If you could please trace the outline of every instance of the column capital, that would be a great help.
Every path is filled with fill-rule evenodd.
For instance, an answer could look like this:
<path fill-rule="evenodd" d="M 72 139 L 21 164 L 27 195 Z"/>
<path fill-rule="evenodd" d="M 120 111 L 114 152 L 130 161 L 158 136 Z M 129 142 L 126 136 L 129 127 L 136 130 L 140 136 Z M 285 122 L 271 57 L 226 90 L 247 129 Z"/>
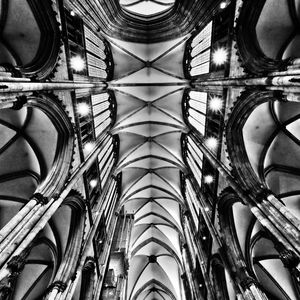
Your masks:
<path fill-rule="evenodd" d="M 12 275 L 10 276 L 15 276 L 21 273 L 21 272 L 24 268 L 26 263 L 26 259 L 28 252 L 27 250 L 25 254 L 25 251 L 24 254 L 14 256 L 7 264 L 7 268 L 11 271 Z"/>
<path fill-rule="evenodd" d="M 41 193 L 34 193 L 32 197 L 33 199 L 37 201 L 38 204 L 44 205 L 48 203 L 48 198 L 43 196 Z"/>
<path fill-rule="evenodd" d="M 88 256 L 87 255 L 86 260 L 82 269 L 83 273 L 85 271 L 93 271 L 95 268 L 95 261 L 94 257 L 90 256 Z"/>
<path fill-rule="evenodd" d="M 250 288 L 252 285 L 256 285 L 257 287 L 258 283 L 254 278 L 247 276 L 248 277 L 244 277 L 240 282 L 240 285 L 244 291 L 245 290 L 250 289 Z"/>
<path fill-rule="evenodd" d="M 279 257 L 281 260 L 284 266 L 289 269 L 296 269 L 300 262 L 300 258 L 292 251 L 288 249 L 284 249 L 279 252 Z"/>
<path fill-rule="evenodd" d="M 56 289 L 60 292 L 62 292 L 66 289 L 67 285 L 67 284 L 62 281 L 57 281 L 53 282 L 48 288 L 48 291 L 53 291 L 51 290 Z"/>
<path fill-rule="evenodd" d="M 259 203 L 261 203 L 263 200 L 268 199 L 268 196 L 273 195 L 272 191 L 264 187 L 261 187 L 261 190 L 256 194 L 256 198 Z"/>

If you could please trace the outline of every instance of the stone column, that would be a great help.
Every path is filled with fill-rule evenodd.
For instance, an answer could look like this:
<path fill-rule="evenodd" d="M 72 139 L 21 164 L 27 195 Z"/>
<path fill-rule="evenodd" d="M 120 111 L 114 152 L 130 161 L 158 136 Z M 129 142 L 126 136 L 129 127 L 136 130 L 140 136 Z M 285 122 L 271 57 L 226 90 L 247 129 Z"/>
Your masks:
<path fill-rule="evenodd" d="M 197 145 L 202 152 L 204 156 L 219 172 L 228 182 L 243 202 L 245 204 L 249 206 L 252 212 L 263 226 L 269 230 L 275 236 L 277 240 L 285 246 L 285 248 L 293 251 L 300 257 L 300 241 L 299 220 L 292 216 L 292 215 L 280 201 L 276 201 L 271 204 L 270 200 L 275 196 L 271 195 L 267 195 L 263 189 L 259 195 L 243 190 L 236 179 L 232 176 L 230 171 L 225 167 L 223 163 L 219 161 L 215 155 L 205 144 L 204 136 L 194 130 L 190 130 L 189 135 Z"/>

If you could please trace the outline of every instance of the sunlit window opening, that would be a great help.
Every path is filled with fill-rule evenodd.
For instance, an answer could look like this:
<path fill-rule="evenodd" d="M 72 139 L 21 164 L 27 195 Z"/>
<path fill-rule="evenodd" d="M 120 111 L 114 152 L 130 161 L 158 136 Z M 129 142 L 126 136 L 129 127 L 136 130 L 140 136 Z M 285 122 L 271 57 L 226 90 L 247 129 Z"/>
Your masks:
<path fill-rule="evenodd" d="M 206 116 L 207 104 L 208 97 L 207 93 L 203 92 L 195 91 L 190 91 L 189 96 L 190 97 L 189 102 L 189 115 L 188 119 L 192 126 L 193 125 L 201 134 L 205 135 Z"/>
<path fill-rule="evenodd" d="M 214 137 L 210 137 L 206 139 L 205 143 L 207 146 L 208 147 L 212 150 L 215 150 L 218 146 L 218 140 Z"/>
<path fill-rule="evenodd" d="M 219 97 L 212 97 L 209 101 L 209 109 L 214 112 L 217 112 L 221 110 L 223 106 L 223 102 L 221 98 Z"/>
<path fill-rule="evenodd" d="M 78 72 L 83 71 L 85 68 L 85 63 L 83 58 L 79 56 L 75 56 L 71 58 L 70 61 L 71 68 Z"/>
<path fill-rule="evenodd" d="M 107 73 L 107 49 L 103 40 L 98 37 L 95 33 L 86 26 L 84 26 L 85 43 L 87 51 L 86 53 L 88 74 L 91 76 L 106 79 L 108 74 Z"/>
<path fill-rule="evenodd" d="M 83 103 L 79 103 L 77 106 L 77 109 L 78 113 L 82 116 L 86 116 L 90 113 L 90 109 L 87 103 L 81 102 Z"/>
<path fill-rule="evenodd" d="M 221 65 L 222 65 L 226 62 L 228 57 L 228 53 L 227 49 L 223 48 L 219 48 L 214 51 L 212 57 L 213 63 L 218 66 Z"/>
<path fill-rule="evenodd" d="M 210 22 L 194 37 L 191 43 L 191 47 L 192 49 L 190 55 L 190 60 L 191 58 L 190 65 L 190 74 L 191 76 L 195 76 L 208 73 L 209 72 L 210 58 L 211 51 L 210 49 L 211 45 L 212 27 L 212 22 Z"/>
<path fill-rule="evenodd" d="M 93 188 L 97 186 L 98 181 L 96 179 L 92 179 L 90 182 L 90 186 Z"/>
<path fill-rule="evenodd" d="M 91 152 L 92 151 L 94 147 L 94 143 L 90 142 L 89 142 L 85 144 L 84 149 L 87 154 Z"/>
<path fill-rule="evenodd" d="M 207 184 L 209 184 L 213 182 L 214 180 L 212 175 L 206 175 L 204 178 L 204 182 Z"/>
<path fill-rule="evenodd" d="M 223 9 L 225 9 L 227 6 L 227 2 L 226 1 L 222 1 L 220 4 L 220 8 Z"/>

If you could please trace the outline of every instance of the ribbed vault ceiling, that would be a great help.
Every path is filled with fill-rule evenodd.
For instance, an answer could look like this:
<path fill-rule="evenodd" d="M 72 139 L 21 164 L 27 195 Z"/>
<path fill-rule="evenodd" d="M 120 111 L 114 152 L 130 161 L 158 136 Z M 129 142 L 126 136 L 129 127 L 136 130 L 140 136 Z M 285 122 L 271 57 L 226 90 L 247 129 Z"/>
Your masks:
<path fill-rule="evenodd" d="M 128 280 L 127 299 L 185 299 L 182 293 L 182 285 L 180 276 L 183 272 L 180 246 L 182 231 L 180 216 L 180 207 L 183 203 L 180 185 L 180 171 L 185 171 L 181 150 L 181 134 L 187 129 L 182 117 L 181 104 L 182 96 L 187 83 L 183 77 L 182 66 L 185 37 L 168 42 L 156 44 L 136 44 L 115 40 L 111 40 L 112 51 L 115 65 L 115 79 L 109 83 L 109 87 L 114 91 L 117 103 L 117 118 L 112 132 L 119 135 L 120 141 L 119 159 L 116 173 L 122 173 L 122 183 L 121 204 L 127 212 L 134 213 L 135 220 L 130 242 L 131 246 L 131 254 Z"/>
<path fill-rule="evenodd" d="M 138 18 L 139 17 L 155 17 L 159 14 L 164 12 L 169 9 L 174 5 L 175 0 L 159 0 L 161 1 L 155 0 L 120 0 L 120 3 L 123 9 L 128 11 L 130 13 L 136 14 Z"/>

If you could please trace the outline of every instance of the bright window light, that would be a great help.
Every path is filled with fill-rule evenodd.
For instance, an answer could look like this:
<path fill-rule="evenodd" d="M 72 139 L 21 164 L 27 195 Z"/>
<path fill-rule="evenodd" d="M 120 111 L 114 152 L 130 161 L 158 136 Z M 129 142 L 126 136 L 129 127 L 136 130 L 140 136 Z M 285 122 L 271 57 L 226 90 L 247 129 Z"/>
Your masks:
<path fill-rule="evenodd" d="M 77 110 L 79 114 L 83 116 L 87 116 L 90 112 L 90 109 L 87 103 L 83 102 L 81 104 L 80 102 L 77 106 Z"/>
<path fill-rule="evenodd" d="M 211 111 L 215 112 L 220 111 L 223 105 L 223 102 L 221 98 L 217 97 L 212 97 L 209 102 L 209 107 Z"/>
<path fill-rule="evenodd" d="M 79 56 L 75 56 L 71 58 L 70 61 L 71 68 L 75 69 L 74 70 L 79 72 L 85 69 L 85 63 L 83 58 Z"/>
<path fill-rule="evenodd" d="M 225 9 L 227 6 L 227 2 L 226 1 L 222 1 L 220 4 L 220 8 L 223 9 Z"/>
<path fill-rule="evenodd" d="M 91 142 L 89 142 L 85 144 L 84 149 L 85 151 L 89 153 L 90 152 L 91 152 L 94 147 L 94 144 Z"/>
<path fill-rule="evenodd" d="M 76 15 L 74 11 L 72 9 L 70 12 L 70 15 L 74 17 Z"/>
<path fill-rule="evenodd" d="M 205 143 L 207 146 L 208 147 L 212 150 L 215 150 L 218 146 L 218 140 L 214 137 L 210 137 L 206 139 Z"/>
<path fill-rule="evenodd" d="M 98 181 L 96 179 L 92 179 L 89 184 L 90 184 L 91 188 L 95 188 L 97 185 Z"/>
<path fill-rule="evenodd" d="M 209 207 L 205 207 L 204 209 L 207 213 L 208 212 L 210 211 Z"/>
<path fill-rule="evenodd" d="M 217 66 L 220 65 L 224 64 L 227 60 L 228 53 L 227 49 L 223 48 L 220 48 L 215 50 L 212 56 L 213 63 L 217 65 Z"/>
<path fill-rule="evenodd" d="M 206 175 L 204 178 L 204 182 L 208 184 L 212 183 L 213 181 L 213 176 L 211 175 Z"/>

